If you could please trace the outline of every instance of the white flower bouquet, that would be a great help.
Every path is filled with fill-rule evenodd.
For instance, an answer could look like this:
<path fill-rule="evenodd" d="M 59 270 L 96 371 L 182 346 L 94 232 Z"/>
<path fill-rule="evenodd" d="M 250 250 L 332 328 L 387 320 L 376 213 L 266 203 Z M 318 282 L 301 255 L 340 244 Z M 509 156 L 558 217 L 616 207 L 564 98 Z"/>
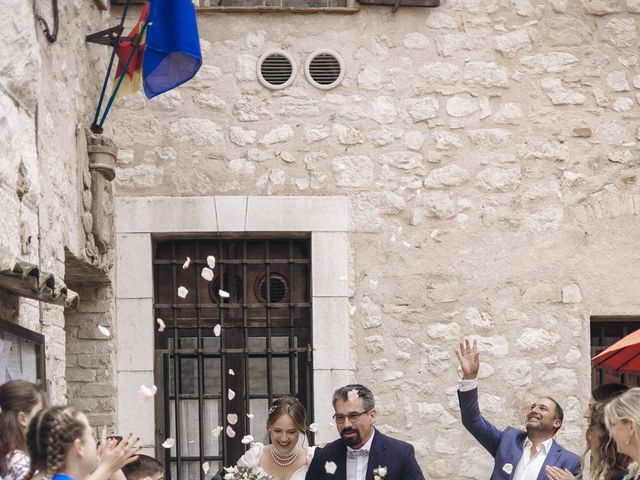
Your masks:
<path fill-rule="evenodd" d="M 272 480 L 272 477 L 270 476 L 263 475 L 252 473 L 250 468 L 233 466 L 231 467 L 224 467 L 225 474 L 224 476 L 224 480 Z"/>

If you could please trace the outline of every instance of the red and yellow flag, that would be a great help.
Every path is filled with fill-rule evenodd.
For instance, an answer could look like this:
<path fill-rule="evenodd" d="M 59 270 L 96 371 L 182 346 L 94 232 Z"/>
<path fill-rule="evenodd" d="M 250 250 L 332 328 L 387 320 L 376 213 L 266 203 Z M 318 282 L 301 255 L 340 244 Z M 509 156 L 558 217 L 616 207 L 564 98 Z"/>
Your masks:
<path fill-rule="evenodd" d="M 147 1 L 144 6 L 140 17 L 137 23 L 128 36 L 135 37 L 142 31 L 144 32 L 137 47 L 129 40 L 121 41 L 117 52 L 118 62 L 114 80 L 114 86 L 118 82 L 121 76 L 123 76 L 122 82 L 116 96 L 121 97 L 135 94 L 140 88 L 142 76 L 142 70 L 143 58 L 146 41 L 146 33 L 143 27 L 147 21 L 147 17 L 149 13 L 149 2 Z M 125 66 L 133 50 L 135 50 L 132 58 L 125 72 Z"/>

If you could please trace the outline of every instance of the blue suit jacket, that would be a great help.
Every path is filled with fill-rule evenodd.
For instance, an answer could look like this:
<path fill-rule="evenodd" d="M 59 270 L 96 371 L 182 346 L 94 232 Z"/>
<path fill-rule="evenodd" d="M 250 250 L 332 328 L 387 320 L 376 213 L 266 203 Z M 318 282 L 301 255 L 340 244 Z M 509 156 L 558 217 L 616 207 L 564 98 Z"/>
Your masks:
<path fill-rule="evenodd" d="M 504 430 L 500 431 L 483 417 L 480 412 L 478 402 L 478 388 L 464 392 L 458 391 L 463 425 L 495 459 L 494 468 L 490 480 L 504 480 L 511 479 L 523 453 L 523 444 L 527 437 L 527 432 L 510 427 Z M 547 476 L 544 468 L 548 465 L 567 469 L 577 476 L 580 472 L 580 460 L 577 455 L 564 449 L 554 440 L 536 480 L 546 480 Z M 511 472 L 507 473 L 504 469 L 505 464 L 511 464 Z"/>
<path fill-rule="evenodd" d="M 389 437 L 376 430 L 371 447 L 367 467 L 366 480 L 373 480 L 373 470 L 380 466 L 387 467 L 387 474 L 384 480 L 424 480 L 424 477 L 416 460 L 413 446 L 408 443 Z M 306 480 L 347 480 L 346 473 L 346 445 L 341 438 L 322 447 L 316 449 L 313 458 L 306 475 Z M 335 463 L 337 467 L 335 474 L 328 474 L 325 470 L 325 464 L 328 460 Z"/>

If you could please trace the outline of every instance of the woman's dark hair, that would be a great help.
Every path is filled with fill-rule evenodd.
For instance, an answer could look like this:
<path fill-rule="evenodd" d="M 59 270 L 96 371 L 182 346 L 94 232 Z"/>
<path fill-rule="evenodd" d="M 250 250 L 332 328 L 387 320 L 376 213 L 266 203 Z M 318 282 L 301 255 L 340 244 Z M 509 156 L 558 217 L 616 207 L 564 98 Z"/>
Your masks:
<path fill-rule="evenodd" d="M 304 407 L 299 400 L 292 396 L 288 395 L 285 395 L 275 400 L 274 400 L 268 412 L 267 423 L 267 427 L 270 428 L 275 422 L 279 418 L 284 414 L 289 414 L 293 420 L 296 427 L 300 432 L 305 432 L 307 424 L 306 411 Z"/>
<path fill-rule="evenodd" d="M 609 384 L 604 384 L 592 390 L 592 396 L 594 400 L 598 403 L 605 402 L 627 391 L 630 387 L 627 385 L 619 383 L 607 383 Z"/>
<path fill-rule="evenodd" d="M 39 386 L 25 380 L 12 380 L 0 386 L 0 475 L 8 474 L 7 465 L 10 454 L 17 449 L 26 453 L 27 449 L 25 432 L 19 421 L 19 413 L 27 415 L 42 401 L 43 408 L 47 406 L 47 399 L 45 393 Z"/>

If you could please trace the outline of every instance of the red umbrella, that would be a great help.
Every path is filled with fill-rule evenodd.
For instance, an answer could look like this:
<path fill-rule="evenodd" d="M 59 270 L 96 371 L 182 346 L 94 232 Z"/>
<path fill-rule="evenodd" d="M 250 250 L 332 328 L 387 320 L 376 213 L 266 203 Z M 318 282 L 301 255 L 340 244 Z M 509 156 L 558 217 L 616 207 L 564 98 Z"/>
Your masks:
<path fill-rule="evenodd" d="M 591 360 L 593 368 L 607 368 L 619 373 L 625 373 L 640 374 L 640 329 L 626 336 L 600 353 Z"/>

